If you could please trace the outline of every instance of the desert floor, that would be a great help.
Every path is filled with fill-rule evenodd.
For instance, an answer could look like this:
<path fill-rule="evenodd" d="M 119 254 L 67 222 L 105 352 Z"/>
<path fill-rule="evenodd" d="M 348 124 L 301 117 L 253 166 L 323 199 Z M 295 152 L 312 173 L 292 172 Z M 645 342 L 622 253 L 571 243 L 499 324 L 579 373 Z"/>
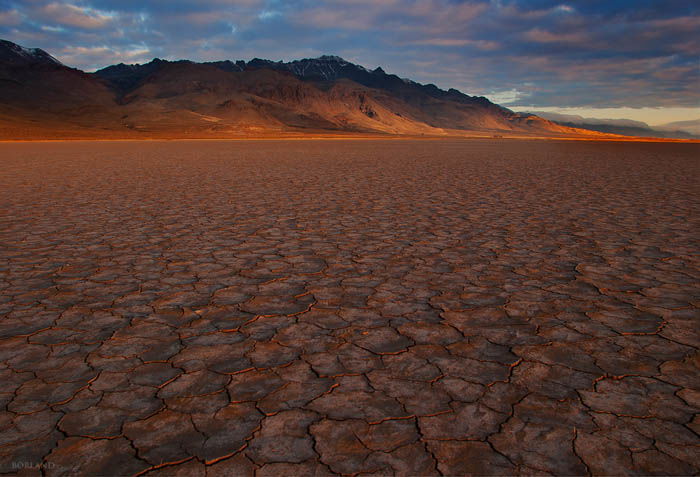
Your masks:
<path fill-rule="evenodd" d="M 0 143 L 0 473 L 107 475 L 305 475 L 369 473 L 386 474 L 694 474 L 700 470 L 699 312 L 700 304 L 700 147 L 696 144 L 620 143 L 494 140 L 205 141 Z"/>

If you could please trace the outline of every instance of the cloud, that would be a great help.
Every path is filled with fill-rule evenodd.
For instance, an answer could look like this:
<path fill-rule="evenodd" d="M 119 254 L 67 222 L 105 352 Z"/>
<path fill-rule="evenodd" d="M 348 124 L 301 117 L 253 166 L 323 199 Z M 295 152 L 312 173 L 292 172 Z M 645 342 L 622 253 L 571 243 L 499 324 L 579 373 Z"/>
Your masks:
<path fill-rule="evenodd" d="M 523 35 L 524 39 L 537 43 L 580 43 L 588 41 L 589 39 L 584 33 L 554 33 L 538 28 L 533 29 L 528 31 Z"/>
<path fill-rule="evenodd" d="M 40 9 L 40 13 L 46 18 L 55 23 L 81 28 L 90 29 L 98 29 L 104 27 L 113 20 L 114 15 L 107 12 L 102 12 L 89 7 L 82 7 L 67 3 L 62 3 L 52 2 Z"/>
<path fill-rule="evenodd" d="M 566 13 L 571 13 L 575 12 L 575 8 L 569 5 L 563 4 L 562 4 L 555 7 L 555 10 Z"/>
<path fill-rule="evenodd" d="M 498 49 L 500 45 L 497 41 L 477 40 L 454 38 L 427 38 L 413 41 L 408 43 L 420 45 L 451 47 L 455 47 L 472 46 L 480 50 L 487 51 L 493 51 Z"/>
<path fill-rule="evenodd" d="M 356 0 L 338 0 L 334 1 L 320 2 L 309 8 L 301 9 L 291 17 L 296 23 L 321 29 L 340 28 L 355 30 L 367 30 L 380 29 L 384 31 L 405 32 L 424 32 L 443 33 L 464 27 L 472 20 L 488 9 L 488 2 L 453 2 L 446 0 L 410 0 L 406 1 L 392 0 L 378 1 Z"/>
<path fill-rule="evenodd" d="M 258 14 L 258 18 L 262 20 L 267 20 L 275 18 L 280 16 L 283 14 L 279 11 L 275 10 L 263 10 Z"/>
<path fill-rule="evenodd" d="M 92 66 L 85 69 L 95 69 L 107 64 L 126 63 L 133 63 L 141 61 L 149 61 L 152 57 L 152 53 L 145 45 L 133 45 L 130 47 L 117 49 L 106 46 L 82 47 L 84 46 L 67 46 L 56 52 L 55 57 L 65 64 L 74 64 L 77 60 Z"/>
<path fill-rule="evenodd" d="M 21 15 L 17 9 L 12 9 L 10 10 L 0 11 L 0 26 L 14 26 L 19 25 L 22 21 Z"/>
<path fill-rule="evenodd" d="M 502 91 L 494 91 L 483 94 L 493 102 L 507 106 L 521 99 L 528 97 L 530 95 L 527 93 L 513 88 L 513 89 Z"/>

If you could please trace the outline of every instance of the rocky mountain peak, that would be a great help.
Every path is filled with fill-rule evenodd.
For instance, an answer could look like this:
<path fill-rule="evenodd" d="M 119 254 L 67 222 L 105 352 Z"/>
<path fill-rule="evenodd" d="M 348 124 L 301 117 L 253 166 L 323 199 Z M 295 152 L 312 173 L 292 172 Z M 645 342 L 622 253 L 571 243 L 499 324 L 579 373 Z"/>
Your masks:
<path fill-rule="evenodd" d="M 4 65 L 15 66 L 26 66 L 43 64 L 45 65 L 62 66 L 62 63 L 43 50 L 38 48 L 27 48 L 6 40 L 0 40 L 0 63 Z"/>

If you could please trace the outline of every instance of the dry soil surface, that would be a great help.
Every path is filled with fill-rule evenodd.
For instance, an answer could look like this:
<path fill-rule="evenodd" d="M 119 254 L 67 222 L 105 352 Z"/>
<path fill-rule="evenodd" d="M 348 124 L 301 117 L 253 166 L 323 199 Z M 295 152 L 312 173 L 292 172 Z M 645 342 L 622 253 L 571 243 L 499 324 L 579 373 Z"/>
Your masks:
<path fill-rule="evenodd" d="M 312 475 L 365 473 L 414 475 L 509 474 L 694 474 L 700 469 L 699 437 L 700 177 L 699 145 L 495 140 L 13 143 L 0 146 L 0 472 L 57 475 Z"/>

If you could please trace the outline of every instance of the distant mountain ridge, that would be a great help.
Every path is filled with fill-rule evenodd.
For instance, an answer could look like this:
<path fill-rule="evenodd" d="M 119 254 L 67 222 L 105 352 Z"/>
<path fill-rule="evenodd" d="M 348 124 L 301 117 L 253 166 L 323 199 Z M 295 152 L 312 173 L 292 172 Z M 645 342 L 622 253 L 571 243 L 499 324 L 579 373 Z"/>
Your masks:
<path fill-rule="evenodd" d="M 157 59 L 145 64 L 108 66 L 94 73 L 87 73 L 63 65 L 43 50 L 25 48 L 3 39 L 0 48 L 0 137 L 208 137 L 322 133 L 344 134 L 348 133 L 450 136 L 470 135 L 491 136 L 579 136 L 592 134 L 583 130 L 562 126 L 534 115 L 517 113 L 497 105 L 483 97 L 466 95 L 455 89 L 445 91 L 432 84 L 422 84 L 387 73 L 381 68 L 370 70 L 333 55 L 285 62 L 256 59 L 248 61 L 219 61 L 198 63 L 187 60 L 171 61 Z"/>
<path fill-rule="evenodd" d="M 688 133 L 700 138 L 700 119 L 696 119 L 693 120 L 676 121 L 659 125 L 654 126 L 654 129 L 664 131 L 680 131 Z"/>
<path fill-rule="evenodd" d="M 234 61 L 228 60 L 197 63 L 189 60 L 168 61 L 157 58 L 146 64 L 127 65 L 123 63 L 106 67 L 95 72 L 95 75 L 104 79 L 120 89 L 132 87 L 166 63 L 210 65 L 227 72 L 241 72 L 259 69 L 267 69 L 290 73 L 302 80 L 321 82 L 331 82 L 346 78 L 367 87 L 388 90 L 404 87 L 421 89 L 425 93 L 436 98 L 447 98 L 456 101 L 481 103 L 485 105 L 492 104 L 488 99 L 482 96 L 468 96 L 455 89 L 443 90 L 432 84 L 425 85 L 387 73 L 380 67 L 370 70 L 362 66 L 351 63 L 338 56 L 324 55 L 317 58 L 308 58 L 286 62 L 255 58 L 247 62 L 242 60 Z"/>
<path fill-rule="evenodd" d="M 41 64 L 46 64 L 62 66 L 62 63 L 43 50 L 36 48 L 26 48 L 8 41 L 0 39 L 0 64 L 15 66 L 27 66 Z"/>
<path fill-rule="evenodd" d="M 644 122 L 626 119 L 609 119 L 585 118 L 579 115 L 575 115 L 538 111 L 532 111 L 531 113 L 562 125 L 575 128 L 580 128 L 588 130 L 625 136 L 667 138 L 694 139 L 700 139 L 700 120 L 690 121 L 684 121 L 653 127 Z"/>

